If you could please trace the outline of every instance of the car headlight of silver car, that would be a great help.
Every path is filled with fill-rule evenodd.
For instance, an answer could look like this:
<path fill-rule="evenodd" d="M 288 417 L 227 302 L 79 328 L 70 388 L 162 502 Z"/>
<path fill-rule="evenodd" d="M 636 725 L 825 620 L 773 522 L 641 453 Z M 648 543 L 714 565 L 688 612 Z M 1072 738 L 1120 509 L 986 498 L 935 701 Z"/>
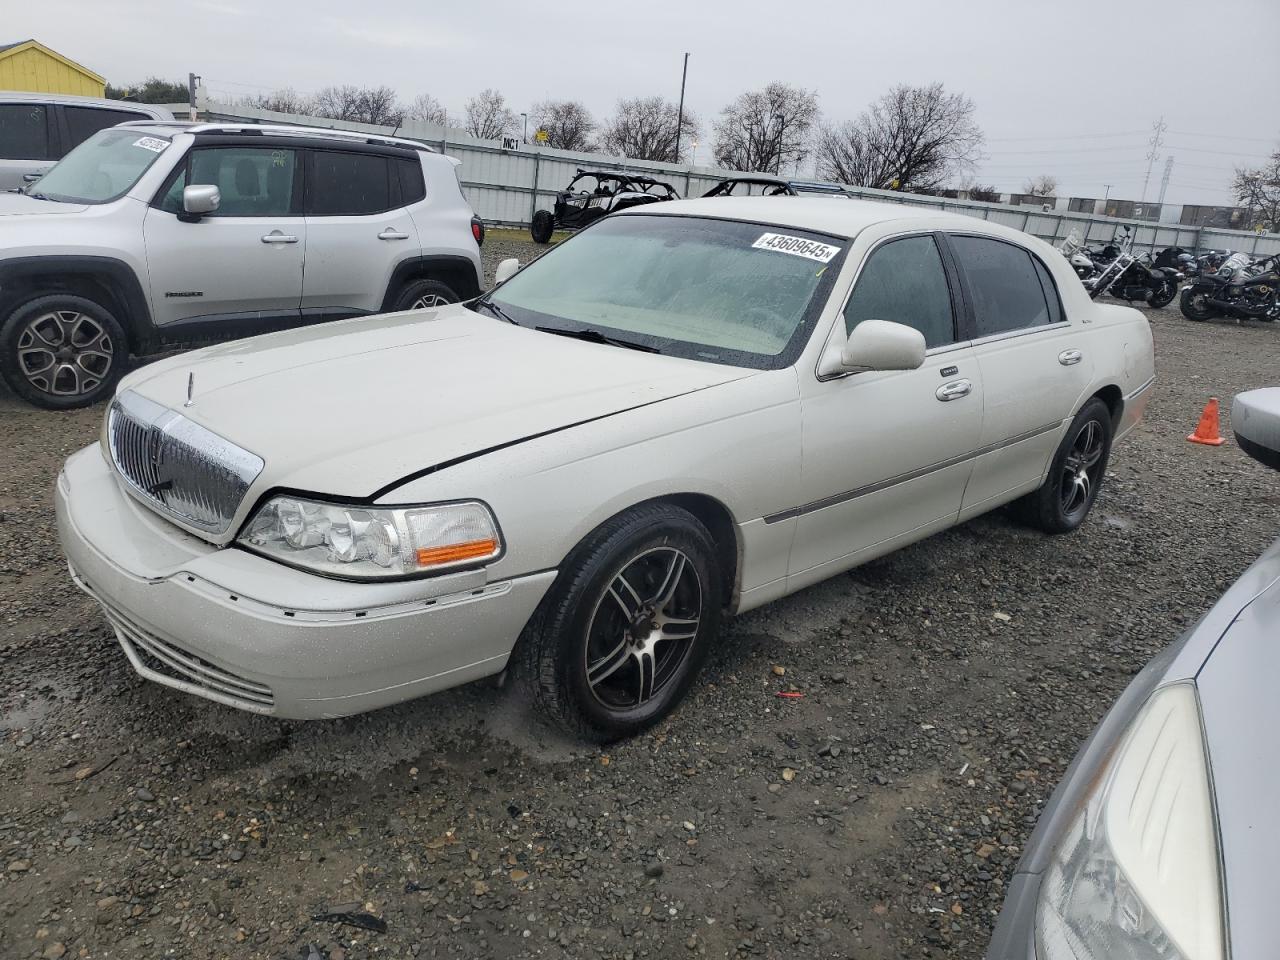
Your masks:
<path fill-rule="evenodd" d="M 1178 683 L 1158 690 L 1144 705 L 1077 818 L 1060 843 L 1042 881 L 1036 917 L 1037 953 L 1044 960 L 1102 960 L 1121 956 L 1133 960 L 1225 960 L 1225 943 L 1217 829 L 1197 697 L 1192 683 Z"/>
<path fill-rule="evenodd" d="M 267 557 L 327 576 L 349 579 L 389 579 L 428 574 L 483 563 L 497 558 L 502 552 L 502 539 L 495 519 L 487 506 L 478 500 L 409 507 L 384 507 L 322 502 L 293 496 L 275 496 L 260 507 L 236 542 Z"/>

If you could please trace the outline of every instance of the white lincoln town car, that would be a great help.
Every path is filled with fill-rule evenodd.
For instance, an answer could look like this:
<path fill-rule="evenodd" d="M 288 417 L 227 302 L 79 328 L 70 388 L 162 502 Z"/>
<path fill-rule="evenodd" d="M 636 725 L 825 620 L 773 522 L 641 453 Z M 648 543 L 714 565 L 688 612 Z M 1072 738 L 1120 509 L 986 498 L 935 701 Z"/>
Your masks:
<path fill-rule="evenodd" d="M 328 718 L 366 711 L 513 668 L 544 713 L 583 737 L 604 741 L 634 733 L 671 711 L 692 685 L 725 616 L 756 607 L 1011 501 L 1045 532 L 1066 533 L 1084 522 L 1105 475 L 1110 447 L 1141 418 L 1155 376 L 1150 325 L 1132 308 L 1092 303 L 1065 260 L 1047 244 L 1009 228 L 953 214 L 843 199 L 721 198 L 650 205 L 603 219 L 522 269 L 505 261 L 495 290 L 468 303 L 347 321 L 222 345 L 156 362 L 125 377 L 108 409 L 100 442 L 69 457 L 56 487 L 60 535 L 76 582 L 100 603 L 134 669 L 154 681 L 225 704 L 282 718 Z"/>

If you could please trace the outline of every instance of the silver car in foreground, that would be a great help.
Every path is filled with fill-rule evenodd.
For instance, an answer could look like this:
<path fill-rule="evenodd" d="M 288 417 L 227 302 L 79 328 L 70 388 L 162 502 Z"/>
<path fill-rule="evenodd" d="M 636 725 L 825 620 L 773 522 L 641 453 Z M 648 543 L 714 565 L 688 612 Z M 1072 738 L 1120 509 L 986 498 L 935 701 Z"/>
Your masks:
<path fill-rule="evenodd" d="M 1276 690 L 1280 688 L 1280 544 L 1278 540 L 1186 634 L 1168 647 L 1139 674 L 1096 728 L 1045 807 L 1012 880 L 988 953 L 988 960 L 1217 960 L 1277 956 L 1274 916 L 1274 874 L 1280 859 L 1280 760 L 1275 747 Z M 1241 448 L 1261 462 L 1280 470 L 1280 387 L 1238 395 L 1230 419 Z"/>
<path fill-rule="evenodd" d="M 1146 318 L 1128 307 L 1092 303 L 1062 257 L 1042 241 L 993 223 L 888 204 L 788 198 L 730 198 L 650 204 L 604 218 L 553 249 L 470 304 L 402 312 L 265 337 L 159 361 L 124 378 L 106 416 L 101 444 L 70 457 L 57 488 L 59 531 L 75 577 L 102 604 L 135 668 L 159 682 L 245 709 L 292 718 L 353 714 L 499 672 L 514 660 L 544 712 L 586 736 L 609 739 L 650 725 L 683 698 L 716 637 L 721 614 L 748 610 L 1013 500 L 1036 526 L 1063 534 L 1084 522 L 1105 474 L 1111 443 L 1139 422 L 1155 378 L 1151 334 Z"/>

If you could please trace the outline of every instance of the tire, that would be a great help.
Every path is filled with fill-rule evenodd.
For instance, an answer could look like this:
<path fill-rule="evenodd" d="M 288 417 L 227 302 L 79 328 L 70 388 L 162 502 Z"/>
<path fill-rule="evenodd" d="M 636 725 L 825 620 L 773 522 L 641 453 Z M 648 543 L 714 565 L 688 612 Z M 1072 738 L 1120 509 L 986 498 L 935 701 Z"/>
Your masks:
<path fill-rule="evenodd" d="M 719 630 L 724 584 L 714 541 L 703 524 L 688 512 L 671 504 L 657 503 L 631 509 L 598 527 L 567 558 L 556 581 L 521 638 L 517 669 L 539 712 L 553 724 L 581 739 L 603 744 L 633 735 L 655 724 L 677 706 L 693 682 Z"/>
<path fill-rule="evenodd" d="M 1182 291 L 1180 299 L 1180 310 L 1187 319 L 1197 322 L 1202 322 L 1213 318 L 1218 314 L 1213 309 L 1197 305 L 1195 296 L 1191 287 Z"/>
<path fill-rule="evenodd" d="M 1158 290 L 1153 293 L 1148 299 L 1148 304 L 1154 308 L 1163 308 L 1173 301 L 1178 292 L 1177 285 L 1171 281 L 1166 281 L 1164 285 Z"/>
<path fill-rule="evenodd" d="M 30 298 L 13 310 L 0 326 L 0 373 L 11 390 L 33 405 L 52 410 L 65 410 L 89 406 L 110 397 L 128 362 L 128 344 L 122 327 L 106 307 L 86 298 L 59 292 Z"/>
<path fill-rule="evenodd" d="M 1063 534 L 1077 529 L 1087 517 L 1100 489 L 1106 472 L 1113 433 L 1111 414 L 1105 403 L 1095 397 L 1089 400 L 1075 417 L 1053 457 L 1046 480 L 1040 488 L 1017 502 L 1024 520 L 1049 534 Z"/>
<path fill-rule="evenodd" d="M 546 244 L 550 242 L 555 226 L 554 216 L 552 212 L 545 210 L 539 210 L 534 213 L 531 224 L 531 235 L 534 242 L 541 244 Z"/>
<path fill-rule="evenodd" d="M 461 298 L 447 285 L 438 281 L 425 279 L 416 279 L 408 282 L 396 297 L 392 308 L 393 312 L 420 309 L 428 309 L 446 304 L 457 303 Z"/>

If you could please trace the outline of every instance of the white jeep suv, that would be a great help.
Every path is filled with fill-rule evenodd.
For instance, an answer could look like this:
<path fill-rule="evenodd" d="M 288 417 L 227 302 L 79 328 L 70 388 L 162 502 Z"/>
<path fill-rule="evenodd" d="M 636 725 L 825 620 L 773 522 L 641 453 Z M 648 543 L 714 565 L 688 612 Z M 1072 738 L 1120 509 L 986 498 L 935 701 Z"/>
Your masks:
<path fill-rule="evenodd" d="M 12 390 L 32 403 L 55 410 L 83 406 L 108 398 L 130 355 L 355 316 L 461 301 L 479 294 L 483 276 L 478 246 L 483 229 L 462 195 L 453 160 L 412 140 L 306 128 L 140 121 L 105 129 L 81 144 L 22 193 L 0 194 L 0 372 Z"/>

